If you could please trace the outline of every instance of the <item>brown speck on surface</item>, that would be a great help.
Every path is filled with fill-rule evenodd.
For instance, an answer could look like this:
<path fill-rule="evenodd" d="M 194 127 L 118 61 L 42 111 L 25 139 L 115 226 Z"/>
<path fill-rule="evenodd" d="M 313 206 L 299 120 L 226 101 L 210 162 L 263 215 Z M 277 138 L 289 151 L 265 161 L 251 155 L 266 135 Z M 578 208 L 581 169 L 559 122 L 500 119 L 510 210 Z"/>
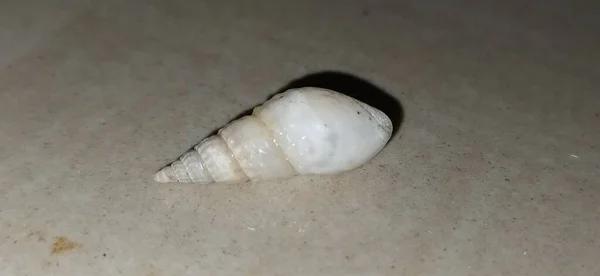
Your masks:
<path fill-rule="evenodd" d="M 77 249 L 81 247 L 82 247 L 82 245 L 78 243 L 72 241 L 66 237 L 60 236 L 59 237 L 55 237 L 55 241 L 52 246 L 52 250 L 51 254 L 54 255 L 58 255 L 66 253 Z"/>

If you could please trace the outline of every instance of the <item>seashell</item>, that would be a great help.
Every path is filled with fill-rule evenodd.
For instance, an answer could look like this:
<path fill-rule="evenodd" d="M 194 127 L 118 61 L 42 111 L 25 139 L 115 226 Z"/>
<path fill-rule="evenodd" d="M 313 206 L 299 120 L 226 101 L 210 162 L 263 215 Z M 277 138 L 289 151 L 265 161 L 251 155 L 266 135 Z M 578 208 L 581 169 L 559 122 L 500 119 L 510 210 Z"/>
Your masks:
<path fill-rule="evenodd" d="M 154 180 L 161 183 L 176 182 L 205 184 L 216 183 L 236 183 L 287 178 L 298 175 L 332 175 L 355 169 L 371 160 L 383 149 L 391 137 L 393 127 L 390 118 L 378 109 L 341 93 L 326 89 L 311 87 L 304 87 L 290 90 L 277 94 L 252 110 L 252 114 L 233 121 L 218 130 L 216 134 L 204 139 L 172 163 L 155 173 Z"/>

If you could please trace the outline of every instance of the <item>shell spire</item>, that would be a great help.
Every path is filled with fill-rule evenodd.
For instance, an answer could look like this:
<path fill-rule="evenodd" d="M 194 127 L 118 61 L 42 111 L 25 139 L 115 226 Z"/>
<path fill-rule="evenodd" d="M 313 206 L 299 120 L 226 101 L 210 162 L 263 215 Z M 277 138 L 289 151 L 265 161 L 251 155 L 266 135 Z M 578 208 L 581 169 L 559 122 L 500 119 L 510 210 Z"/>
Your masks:
<path fill-rule="evenodd" d="M 354 169 L 368 162 L 383 149 L 391 137 L 393 127 L 390 118 L 380 110 L 348 96 L 328 89 L 309 87 L 291 89 L 278 94 L 255 108 L 252 113 L 222 127 L 216 134 L 204 139 L 172 163 L 159 170 L 154 176 L 154 181 L 161 183 L 179 182 L 204 184 L 217 183 L 236 183 L 284 178 L 296 175 L 319 174 L 336 174 Z"/>

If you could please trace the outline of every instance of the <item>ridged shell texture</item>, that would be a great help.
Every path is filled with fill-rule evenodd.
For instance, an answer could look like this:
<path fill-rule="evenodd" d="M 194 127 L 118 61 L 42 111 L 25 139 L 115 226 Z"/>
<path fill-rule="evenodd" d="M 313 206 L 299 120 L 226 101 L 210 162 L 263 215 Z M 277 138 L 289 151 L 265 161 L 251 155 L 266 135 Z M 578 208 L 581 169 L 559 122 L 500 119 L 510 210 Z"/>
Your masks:
<path fill-rule="evenodd" d="M 231 122 L 219 130 L 217 134 L 204 139 L 191 150 L 185 153 L 176 160 L 156 173 L 153 180 L 160 183 L 177 182 L 206 184 L 215 183 L 235 183 L 285 178 L 300 174 L 335 174 L 354 169 L 369 161 L 384 147 L 391 137 L 392 123 L 388 116 L 378 109 L 343 94 L 322 88 L 304 87 L 283 92 L 254 108 L 252 114 Z"/>

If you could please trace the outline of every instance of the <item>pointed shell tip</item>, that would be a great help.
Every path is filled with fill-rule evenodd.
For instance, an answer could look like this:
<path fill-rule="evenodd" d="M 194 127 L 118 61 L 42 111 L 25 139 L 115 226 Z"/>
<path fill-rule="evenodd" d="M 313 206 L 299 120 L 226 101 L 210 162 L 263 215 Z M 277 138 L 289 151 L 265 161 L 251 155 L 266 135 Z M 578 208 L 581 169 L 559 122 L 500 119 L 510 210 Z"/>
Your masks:
<path fill-rule="evenodd" d="M 164 174 L 163 170 L 161 170 L 156 173 L 155 172 L 154 178 L 153 178 L 155 182 L 162 183 L 166 183 L 170 182 L 168 177 Z"/>

